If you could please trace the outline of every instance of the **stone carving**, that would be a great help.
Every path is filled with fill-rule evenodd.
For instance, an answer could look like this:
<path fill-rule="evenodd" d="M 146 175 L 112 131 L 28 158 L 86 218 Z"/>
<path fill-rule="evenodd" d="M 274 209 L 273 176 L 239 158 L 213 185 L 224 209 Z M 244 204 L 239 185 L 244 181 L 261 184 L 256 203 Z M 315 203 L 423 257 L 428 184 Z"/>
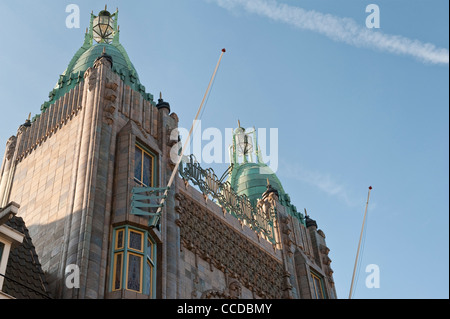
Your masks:
<path fill-rule="evenodd" d="M 7 143 L 6 154 L 6 158 L 7 160 L 11 160 L 14 154 L 16 147 L 17 142 L 17 138 L 16 136 L 12 136 L 8 139 Z"/>
<path fill-rule="evenodd" d="M 232 280 L 228 286 L 228 287 L 223 290 L 211 289 L 204 291 L 201 296 L 200 299 L 239 299 L 241 298 L 242 288 L 240 282 L 236 280 Z"/>
<path fill-rule="evenodd" d="M 104 119 L 107 124 L 111 126 L 114 121 L 114 117 L 115 111 L 117 107 L 116 106 L 118 84 L 114 82 L 109 82 L 107 78 L 107 82 L 105 85 L 105 92 L 104 96 L 105 100 L 104 115 Z"/>
<path fill-rule="evenodd" d="M 263 298 L 282 298 L 284 271 L 282 263 L 271 256 L 230 226 L 224 223 L 212 213 L 179 192 L 176 196 L 178 203 L 176 210 L 181 216 L 176 222 L 180 229 L 181 245 L 187 249 L 192 251 L 211 265 L 222 271 L 227 272 L 230 278 L 234 278 L 247 288 Z M 230 286 L 227 293 L 237 295 L 237 285 Z M 219 292 L 210 291 L 209 296 L 219 296 Z"/>
<path fill-rule="evenodd" d="M 96 84 L 97 74 L 97 69 L 93 68 L 89 68 L 85 73 L 84 75 L 85 79 L 87 79 L 88 90 L 91 91 L 93 90 Z"/>

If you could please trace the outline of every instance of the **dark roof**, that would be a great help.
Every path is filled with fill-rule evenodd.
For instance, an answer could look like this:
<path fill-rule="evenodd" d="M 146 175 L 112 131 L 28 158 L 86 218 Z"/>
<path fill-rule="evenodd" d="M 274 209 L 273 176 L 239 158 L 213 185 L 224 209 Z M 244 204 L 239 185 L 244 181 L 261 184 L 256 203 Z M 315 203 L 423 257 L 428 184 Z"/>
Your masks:
<path fill-rule="evenodd" d="M 7 294 L 17 299 L 46 299 L 50 298 L 48 287 L 39 259 L 29 233 L 22 218 L 14 216 L 4 224 L 25 235 L 22 243 L 11 250 L 7 264 L 4 282 L 2 291 Z"/>

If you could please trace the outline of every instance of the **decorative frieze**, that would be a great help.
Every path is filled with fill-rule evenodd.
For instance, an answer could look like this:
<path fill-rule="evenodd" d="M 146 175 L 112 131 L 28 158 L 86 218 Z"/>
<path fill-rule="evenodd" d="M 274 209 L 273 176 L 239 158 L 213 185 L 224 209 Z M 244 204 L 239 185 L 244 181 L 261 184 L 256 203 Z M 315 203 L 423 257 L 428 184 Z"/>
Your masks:
<path fill-rule="evenodd" d="M 217 200 L 220 205 L 227 211 L 235 216 L 243 224 L 245 224 L 255 231 L 258 236 L 262 236 L 274 245 L 276 244 L 276 240 L 274 230 L 274 224 L 276 217 L 276 211 L 274 208 L 274 200 L 272 197 L 263 203 L 261 201 L 255 208 L 246 195 L 239 195 L 231 186 L 230 181 L 223 182 L 217 177 L 212 169 L 203 169 L 195 159 L 194 155 L 189 155 L 189 161 L 180 164 L 179 173 L 185 181 L 190 181 L 199 188 L 205 197 L 210 196 Z"/>
<path fill-rule="evenodd" d="M 81 104 L 83 84 L 80 84 L 44 110 L 42 114 L 36 116 L 29 126 L 21 126 L 19 133 L 21 136 L 19 144 L 19 150 L 16 161 L 21 161 L 29 154 L 53 135 L 59 129 L 69 122 L 73 117 L 77 115 L 82 108 Z"/>
<path fill-rule="evenodd" d="M 105 122 L 109 125 L 112 125 L 114 122 L 114 117 L 117 106 L 118 84 L 114 82 L 109 82 L 108 80 L 105 85 L 104 104 L 105 104 L 103 109 L 104 111 L 104 118 Z"/>
<path fill-rule="evenodd" d="M 236 230 L 225 223 L 218 217 L 208 210 L 179 192 L 176 196 L 178 203 L 176 210 L 181 216 L 176 222 L 180 229 L 181 245 L 209 263 L 212 270 L 213 266 L 239 281 L 247 288 L 263 298 L 283 298 L 282 293 L 285 288 L 284 281 L 285 272 L 282 263 L 271 256 Z M 211 292 L 213 296 L 219 292 Z"/>
<path fill-rule="evenodd" d="M 12 136 L 8 139 L 7 143 L 6 154 L 6 158 L 7 160 L 11 160 L 14 154 L 16 148 L 17 138 L 16 136 Z"/>

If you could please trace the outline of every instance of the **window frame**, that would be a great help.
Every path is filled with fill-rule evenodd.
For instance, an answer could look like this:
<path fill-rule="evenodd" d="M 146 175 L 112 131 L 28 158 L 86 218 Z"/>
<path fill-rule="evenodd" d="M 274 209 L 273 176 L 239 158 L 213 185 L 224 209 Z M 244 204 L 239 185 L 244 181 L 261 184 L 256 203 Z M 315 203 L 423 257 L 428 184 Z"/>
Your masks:
<path fill-rule="evenodd" d="M 2 252 L 0 256 L 0 273 L 5 275 L 10 253 L 13 248 L 17 245 L 22 243 L 25 235 L 14 229 L 8 226 L 4 225 L 0 225 L 0 241 L 3 245 Z M 0 291 L 2 291 L 4 281 L 4 277 L 0 275 Z"/>
<path fill-rule="evenodd" d="M 157 183 L 157 159 L 158 159 L 157 155 L 148 148 L 138 141 L 135 142 L 134 149 L 134 159 L 133 179 L 135 183 L 142 187 L 154 187 Z M 150 173 L 151 173 L 150 180 L 150 185 L 146 185 L 144 182 L 144 163 L 145 155 L 147 155 L 151 158 L 151 162 Z M 142 152 L 141 161 L 141 168 L 140 179 L 136 178 L 136 147 Z"/>
<path fill-rule="evenodd" d="M 154 299 L 156 295 L 155 291 L 156 287 L 156 272 L 157 264 L 155 259 L 157 255 L 157 247 L 156 242 L 148 231 L 144 230 L 128 225 L 124 225 L 113 228 L 113 239 L 111 263 L 110 288 L 110 292 L 125 290 L 148 295 L 153 299 Z M 128 288 L 129 270 L 130 255 L 139 256 L 140 258 L 139 290 L 131 289 Z M 141 234 L 141 250 L 130 247 L 130 236 L 132 232 Z M 117 256 L 121 255 L 121 268 L 118 273 Z M 122 240 L 122 246 L 118 246 L 118 234 L 123 233 Z M 116 287 L 116 280 L 119 273 L 119 287 Z M 150 262 L 150 267 L 148 268 L 146 263 Z M 148 241 L 152 243 L 148 247 Z M 149 283 L 145 282 L 148 277 Z"/>
<path fill-rule="evenodd" d="M 321 276 L 317 273 L 315 271 L 311 270 L 311 277 L 313 286 L 313 290 L 314 296 L 313 294 L 314 299 L 327 299 L 327 297 L 322 276 Z M 319 285 L 319 287 L 317 287 L 316 280 L 318 281 Z M 319 291 L 321 295 L 321 298 L 319 298 L 318 293 Z"/>

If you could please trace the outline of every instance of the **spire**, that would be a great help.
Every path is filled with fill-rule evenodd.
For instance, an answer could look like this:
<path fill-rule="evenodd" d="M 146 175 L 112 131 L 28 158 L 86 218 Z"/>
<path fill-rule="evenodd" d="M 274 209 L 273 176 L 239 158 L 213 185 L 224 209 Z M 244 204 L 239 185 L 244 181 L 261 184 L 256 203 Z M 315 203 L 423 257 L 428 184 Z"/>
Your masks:
<path fill-rule="evenodd" d="M 267 188 L 265 192 L 262 194 L 262 198 L 265 199 L 269 194 L 273 193 L 277 195 L 278 198 L 279 196 L 279 195 L 278 191 L 274 188 L 272 186 L 270 183 L 269 178 L 267 178 L 267 184 L 266 188 Z"/>
<path fill-rule="evenodd" d="M 31 125 L 31 113 L 29 113 L 28 119 L 27 119 L 23 125 L 23 126 L 28 127 L 32 126 Z"/>
<path fill-rule="evenodd" d="M 317 229 L 317 224 L 315 220 L 311 219 L 306 210 L 306 208 L 304 209 L 305 213 L 305 217 L 306 227 L 308 228 L 312 226 L 316 227 Z"/>
<path fill-rule="evenodd" d="M 157 110 L 163 109 L 167 109 L 169 112 L 170 114 L 170 105 L 169 103 L 164 101 L 162 97 L 162 93 L 160 91 L 160 98 L 158 100 L 158 104 L 155 106 L 159 109 Z"/>

